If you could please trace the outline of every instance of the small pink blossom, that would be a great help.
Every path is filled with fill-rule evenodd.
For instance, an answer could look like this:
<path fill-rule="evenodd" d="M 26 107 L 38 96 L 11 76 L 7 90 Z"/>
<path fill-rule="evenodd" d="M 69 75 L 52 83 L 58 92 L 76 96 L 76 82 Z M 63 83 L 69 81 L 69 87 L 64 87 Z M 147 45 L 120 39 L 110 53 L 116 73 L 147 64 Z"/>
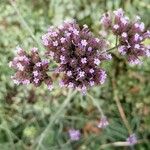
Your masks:
<path fill-rule="evenodd" d="M 73 88 L 74 86 L 75 85 L 71 82 L 69 82 L 68 86 L 69 88 Z"/>
<path fill-rule="evenodd" d="M 143 32 L 145 28 L 145 25 L 142 21 L 139 26 L 139 29 Z"/>
<path fill-rule="evenodd" d="M 128 37 L 127 36 L 127 33 L 125 32 L 124 32 L 120 35 L 124 38 Z"/>
<path fill-rule="evenodd" d="M 119 25 L 117 24 L 116 24 L 112 27 L 116 30 L 119 29 Z"/>
<path fill-rule="evenodd" d="M 82 94 L 85 95 L 86 95 L 87 89 L 87 88 L 84 84 L 81 89 Z"/>
<path fill-rule="evenodd" d="M 53 60 L 54 56 L 54 52 L 50 51 L 49 54 L 49 55 Z"/>
<path fill-rule="evenodd" d="M 95 84 L 95 82 L 94 81 L 90 81 L 90 86 L 94 86 Z"/>
<path fill-rule="evenodd" d="M 20 83 L 21 82 L 15 79 L 13 79 L 14 84 L 15 84 L 19 85 Z"/>
<path fill-rule="evenodd" d="M 92 47 L 88 47 L 88 51 L 91 52 L 92 51 Z"/>
<path fill-rule="evenodd" d="M 81 44 L 82 46 L 86 46 L 88 44 L 86 40 L 81 40 Z"/>
<path fill-rule="evenodd" d="M 35 64 L 37 65 L 35 66 L 40 67 L 41 66 L 41 62 L 39 62 Z"/>
<path fill-rule="evenodd" d="M 119 17 L 123 17 L 124 13 L 122 9 L 123 8 L 120 8 L 116 10 L 115 9 L 114 14 Z"/>
<path fill-rule="evenodd" d="M 17 63 L 17 68 L 21 71 L 25 70 L 24 69 L 24 66 L 20 63 Z"/>
<path fill-rule="evenodd" d="M 98 125 L 98 128 L 106 128 L 109 124 L 109 123 L 107 119 L 107 117 L 103 116 L 100 121 Z"/>
<path fill-rule="evenodd" d="M 54 87 L 52 86 L 54 85 L 49 84 L 48 87 L 49 90 L 52 91 Z"/>
<path fill-rule="evenodd" d="M 99 65 L 100 64 L 100 60 L 96 58 L 94 60 L 94 64 Z"/>
<path fill-rule="evenodd" d="M 53 44 L 53 46 L 58 46 L 58 42 L 56 41 L 54 41 Z"/>
<path fill-rule="evenodd" d="M 127 24 L 127 20 L 125 18 L 121 18 L 121 22 L 125 25 Z"/>
<path fill-rule="evenodd" d="M 34 81 L 37 85 L 39 83 L 39 79 L 38 78 L 34 78 Z"/>
<path fill-rule="evenodd" d="M 38 51 L 38 48 L 34 47 L 31 49 L 31 51 L 36 52 Z"/>
<path fill-rule="evenodd" d="M 87 62 L 87 58 L 81 58 L 81 62 L 82 64 L 86 64 Z"/>
<path fill-rule="evenodd" d="M 75 35 L 79 35 L 79 31 L 76 29 L 74 29 L 73 32 Z"/>
<path fill-rule="evenodd" d="M 19 46 L 17 46 L 16 49 L 18 54 L 22 52 L 24 50 Z"/>
<path fill-rule="evenodd" d="M 64 43 L 66 39 L 63 37 L 60 39 L 61 43 Z"/>
<path fill-rule="evenodd" d="M 36 71 L 33 71 L 33 75 L 36 77 L 37 77 L 39 73 L 38 73 L 37 69 Z"/>
<path fill-rule="evenodd" d="M 92 67 L 89 71 L 91 74 L 94 73 L 94 69 Z"/>
<path fill-rule="evenodd" d="M 79 74 L 80 79 L 82 77 L 84 77 L 85 73 L 84 71 L 80 71 Z"/>
<path fill-rule="evenodd" d="M 72 72 L 71 71 L 67 71 L 67 76 L 69 76 L 69 78 L 72 74 Z"/>
<path fill-rule="evenodd" d="M 140 47 L 140 45 L 139 44 L 135 44 L 134 48 L 137 49 L 141 48 Z"/>
<path fill-rule="evenodd" d="M 22 85 L 23 84 L 27 85 L 30 84 L 30 80 L 26 79 L 22 81 Z"/>
<path fill-rule="evenodd" d="M 65 85 L 63 81 L 61 80 L 59 83 L 60 88 L 61 87 L 65 87 Z"/>

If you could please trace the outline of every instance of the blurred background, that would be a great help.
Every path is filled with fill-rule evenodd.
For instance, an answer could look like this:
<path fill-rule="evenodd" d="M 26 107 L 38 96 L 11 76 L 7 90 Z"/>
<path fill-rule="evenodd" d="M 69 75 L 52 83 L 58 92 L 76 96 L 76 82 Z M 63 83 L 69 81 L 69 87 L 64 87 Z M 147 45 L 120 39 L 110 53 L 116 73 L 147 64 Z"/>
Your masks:
<path fill-rule="evenodd" d="M 98 34 L 101 28 L 99 22 L 101 16 L 105 11 L 121 8 L 125 10 L 126 14 L 132 17 L 139 14 L 148 29 L 150 26 L 150 0 L 62 0 L 0 0 L 0 150 L 87 150 L 98 150 L 102 149 L 109 150 L 126 150 L 130 149 L 141 150 L 149 150 L 150 148 L 150 89 L 150 59 L 143 59 L 143 66 L 137 66 L 131 67 L 125 60 L 114 53 L 113 61 L 103 64 L 103 66 L 108 73 L 108 77 L 106 83 L 102 86 L 95 87 L 89 90 L 91 97 L 85 96 L 79 93 L 72 92 L 67 89 L 62 89 L 58 86 L 57 81 L 53 91 L 50 93 L 44 85 L 37 88 L 31 85 L 29 86 L 15 85 L 10 78 L 14 71 L 8 67 L 8 64 L 15 54 L 15 48 L 18 44 L 28 51 L 31 47 L 36 46 L 40 49 L 40 53 L 43 54 L 44 50 L 41 43 L 41 36 L 45 33 L 48 26 L 61 24 L 64 19 L 73 18 L 77 20 L 80 25 L 87 24 L 95 34 Z M 118 97 L 121 103 L 133 132 L 138 136 L 139 143 L 132 148 L 124 146 L 122 147 L 115 147 L 108 144 L 119 141 L 125 141 L 128 135 L 128 131 L 123 123 L 117 108 L 114 98 L 114 92 L 118 92 Z M 96 99 L 98 103 L 102 108 L 105 114 L 108 118 L 110 124 L 108 128 L 102 131 L 96 127 L 97 122 L 100 118 L 100 114 L 92 102 L 92 98 Z M 68 132 L 70 128 L 80 129 L 82 136 L 80 141 L 76 142 L 70 142 Z M 59 76 L 52 74 L 54 80 L 59 81 Z M 115 80 L 117 85 L 114 89 L 112 85 L 112 80 Z M 110 41 L 113 43 L 113 37 L 109 37 Z M 145 42 L 150 45 L 150 40 Z M 63 102 L 67 100 L 65 104 Z"/>

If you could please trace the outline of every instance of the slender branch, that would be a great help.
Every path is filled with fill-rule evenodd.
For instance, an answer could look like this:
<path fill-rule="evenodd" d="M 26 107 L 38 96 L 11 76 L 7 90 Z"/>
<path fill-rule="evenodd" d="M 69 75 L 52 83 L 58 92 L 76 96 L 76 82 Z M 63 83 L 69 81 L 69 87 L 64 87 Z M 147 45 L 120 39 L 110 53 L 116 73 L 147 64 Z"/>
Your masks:
<path fill-rule="evenodd" d="M 118 40 L 118 36 L 116 36 L 116 41 L 115 45 L 117 48 Z"/>
<path fill-rule="evenodd" d="M 101 149 L 105 149 L 105 148 L 113 146 L 116 147 L 120 147 L 131 146 L 129 142 L 126 142 L 120 141 L 118 142 L 110 143 L 101 145 L 100 147 Z M 140 140 L 139 139 L 137 143 L 139 144 L 143 143 L 148 142 L 147 140 L 143 139 Z"/>
<path fill-rule="evenodd" d="M 119 47 L 119 45 L 117 45 L 109 49 L 105 50 L 99 53 L 102 54 L 103 54 L 107 52 L 110 52 L 115 49 Z"/>
<path fill-rule="evenodd" d="M 125 125 L 127 129 L 129 134 L 133 133 L 132 132 L 131 128 L 128 121 L 123 108 L 120 101 L 118 97 L 118 92 L 115 90 L 117 85 L 116 84 L 115 80 L 112 80 L 112 84 L 114 96 L 115 101 L 119 111 L 121 117 L 123 122 Z M 117 35 L 116 37 L 116 45 L 115 43 L 116 47 L 115 45 L 116 49 L 119 45 L 117 45 L 118 39 Z"/>
<path fill-rule="evenodd" d="M 53 72 L 57 69 L 56 68 L 53 68 L 49 69 L 49 72 Z"/>
<path fill-rule="evenodd" d="M 112 80 L 112 84 L 114 91 L 114 99 L 118 108 L 120 115 L 130 135 L 132 132 L 131 128 L 127 119 L 124 111 L 122 106 L 118 97 L 118 93 L 115 91 L 116 87 L 116 84 L 114 80 Z"/>
<path fill-rule="evenodd" d="M 64 111 L 66 106 L 67 106 L 71 99 L 76 93 L 76 91 L 71 92 L 73 91 L 71 90 L 70 90 L 66 99 L 56 113 L 51 116 L 51 119 L 48 125 L 45 129 L 41 134 L 39 140 L 38 138 L 38 143 L 36 147 L 36 150 L 39 150 L 45 137 L 47 132 L 48 132 L 55 121 L 55 120 L 59 118 L 59 116 L 63 113 L 63 109 Z"/>

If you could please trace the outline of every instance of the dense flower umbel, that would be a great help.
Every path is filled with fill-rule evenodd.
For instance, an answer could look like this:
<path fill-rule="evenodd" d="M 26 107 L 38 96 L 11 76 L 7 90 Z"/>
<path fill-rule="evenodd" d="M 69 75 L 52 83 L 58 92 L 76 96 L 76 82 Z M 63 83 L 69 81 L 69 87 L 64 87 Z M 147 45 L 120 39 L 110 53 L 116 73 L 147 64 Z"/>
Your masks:
<path fill-rule="evenodd" d="M 47 73 L 49 64 L 47 60 L 41 60 L 41 59 L 37 51 L 38 49 L 34 47 L 34 48 L 31 49 L 31 53 L 29 54 L 26 53 L 22 48 L 18 47 L 17 48 L 17 56 L 11 61 L 9 65 L 16 70 L 16 72 L 14 76 L 12 78 L 14 82 L 14 83 L 19 84 L 27 84 L 32 83 L 36 86 L 42 85 L 41 84 L 42 82 L 46 82 L 45 83 L 51 91 L 52 87 L 52 81 L 50 77 L 49 77 Z"/>
<path fill-rule="evenodd" d="M 99 84 L 103 84 L 105 80 L 106 76 L 106 74 L 104 70 L 99 67 L 99 64 L 104 60 L 106 60 L 111 59 L 111 55 L 106 53 L 101 53 L 106 47 L 107 45 L 105 41 L 99 38 L 95 38 L 89 30 L 89 29 L 86 24 L 81 28 L 74 22 L 76 21 L 71 21 L 69 22 L 64 22 L 64 24 L 56 28 L 52 27 L 49 28 L 47 33 L 46 34 L 42 36 L 43 43 L 47 48 L 47 50 L 46 55 L 47 55 L 56 61 L 58 64 L 57 72 L 63 72 L 64 74 L 63 78 L 60 83 L 60 85 L 66 87 L 75 88 L 85 93 L 87 89 L 87 87 L 92 86 Z"/>
<path fill-rule="evenodd" d="M 121 55 L 126 55 L 129 62 L 129 63 L 134 64 L 141 64 L 140 56 L 150 56 L 150 48 L 149 46 L 145 46 L 143 42 L 145 39 L 150 38 L 150 31 L 146 31 L 145 28 L 145 26 L 143 22 L 140 22 L 140 18 L 138 15 L 134 20 L 130 21 L 128 17 L 124 15 L 124 13 L 122 9 L 117 9 L 119 10 L 114 11 L 114 15 L 110 15 L 110 13 L 108 13 L 104 14 L 101 20 L 101 22 L 104 26 L 107 29 L 111 29 L 113 33 L 117 36 L 119 40 L 119 44 L 118 51 L 119 51 Z"/>

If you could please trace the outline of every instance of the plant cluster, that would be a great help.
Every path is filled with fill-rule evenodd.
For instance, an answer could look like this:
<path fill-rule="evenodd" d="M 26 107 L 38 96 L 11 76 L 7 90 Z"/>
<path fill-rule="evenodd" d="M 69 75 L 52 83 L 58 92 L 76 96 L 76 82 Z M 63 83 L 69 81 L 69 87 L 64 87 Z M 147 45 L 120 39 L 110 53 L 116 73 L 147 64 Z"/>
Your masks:
<path fill-rule="evenodd" d="M 16 70 L 15 74 L 12 78 L 15 84 L 28 84 L 32 83 L 36 86 L 40 86 L 44 82 L 47 86 L 49 90 L 53 89 L 53 82 L 48 72 L 50 72 L 50 60 L 54 60 L 57 64 L 57 68 L 54 68 L 54 72 L 62 74 L 60 84 L 59 82 L 60 87 L 72 88 L 82 92 L 84 94 L 86 94 L 88 88 L 94 86 L 103 84 L 105 82 L 107 75 L 105 70 L 101 66 L 101 64 L 112 59 L 111 50 L 115 49 L 119 50 L 117 51 L 126 58 L 130 64 L 141 64 L 142 62 L 141 57 L 145 56 L 148 57 L 150 56 L 150 46 L 145 46 L 144 41 L 148 38 L 150 38 L 150 31 L 146 30 L 144 23 L 140 21 L 142 19 L 138 16 L 136 16 L 135 19 L 131 20 L 125 15 L 122 9 L 118 9 L 112 13 L 107 13 L 103 15 L 99 24 L 103 25 L 106 31 L 110 31 L 115 36 L 117 40 L 115 48 L 109 48 L 108 40 L 101 37 L 96 37 L 90 30 L 87 25 L 79 26 L 75 20 L 70 21 L 66 21 L 61 25 L 57 27 L 49 27 L 46 33 L 42 37 L 42 42 L 46 50 L 45 55 L 47 59 L 42 59 L 38 52 L 37 48 L 32 48 L 30 53 L 25 52 L 21 47 L 17 47 L 17 55 L 10 63 L 10 67 Z M 79 130 L 72 129 L 69 131 L 70 139 L 73 140 L 79 140 L 81 135 Z M 107 119 L 104 115 L 103 117 L 98 125 L 99 128 L 106 128 L 109 124 Z M 135 134 L 131 134 L 127 139 L 127 140 L 131 145 L 136 143 L 137 139 Z"/>
<path fill-rule="evenodd" d="M 42 42 L 46 49 L 45 55 L 47 56 L 48 60 L 42 60 L 39 55 L 36 48 L 31 48 L 31 54 L 27 54 L 22 48 L 18 48 L 17 55 L 10 64 L 10 68 L 11 67 L 17 70 L 16 74 L 12 78 L 16 84 L 27 84 L 32 83 L 36 86 L 40 86 L 42 82 L 46 83 L 50 91 L 53 87 L 52 84 L 52 80 L 50 76 L 48 76 L 49 68 L 49 60 L 53 59 L 58 65 L 54 72 L 60 73 L 64 73 L 60 82 L 60 86 L 63 87 L 73 88 L 78 90 L 85 94 L 88 88 L 97 85 L 104 83 L 107 76 L 105 70 L 100 67 L 103 62 L 111 59 L 112 57 L 109 50 L 107 50 L 108 46 L 108 41 L 102 37 L 95 37 L 86 24 L 82 26 L 84 27 L 80 27 L 75 20 L 70 21 L 66 21 L 61 25 L 57 27 L 50 26 L 47 32 L 42 37 Z M 150 47 L 144 45 L 143 41 L 150 37 L 150 31 L 146 31 L 143 22 L 140 22 L 140 17 L 136 15 L 136 20 L 130 21 L 128 17 L 124 15 L 123 9 L 119 9 L 114 11 L 113 15 L 109 12 L 103 15 L 100 22 L 105 27 L 106 31 L 110 30 L 116 36 L 119 41 L 115 48 L 117 48 L 120 54 L 126 56 L 130 64 L 141 64 L 140 56 L 150 56 Z"/>

